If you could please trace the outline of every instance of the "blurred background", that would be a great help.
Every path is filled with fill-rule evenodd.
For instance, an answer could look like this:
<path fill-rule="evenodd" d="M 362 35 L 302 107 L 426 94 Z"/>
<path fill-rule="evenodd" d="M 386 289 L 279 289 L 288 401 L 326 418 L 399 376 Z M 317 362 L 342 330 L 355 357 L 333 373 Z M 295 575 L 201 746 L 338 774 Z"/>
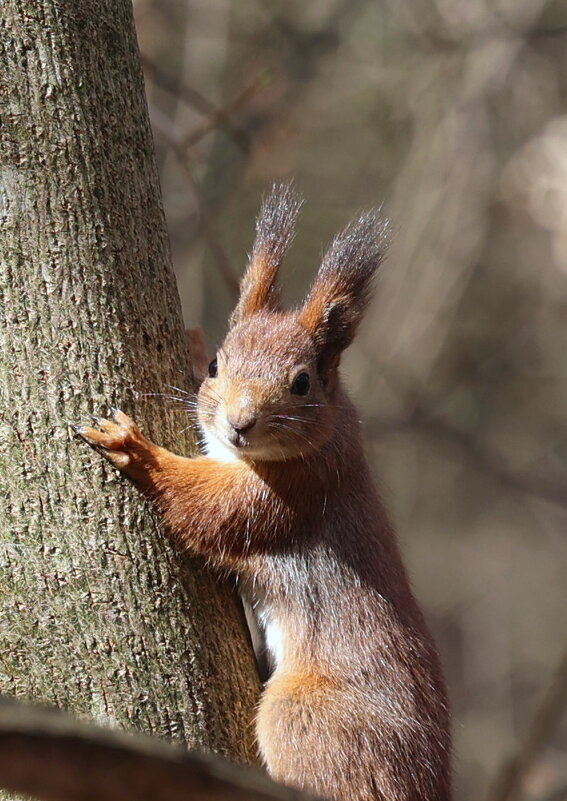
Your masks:
<path fill-rule="evenodd" d="M 359 209 L 384 203 L 398 233 L 361 334 L 344 361 L 345 380 L 360 407 L 370 455 L 398 530 L 411 576 L 443 654 L 454 711 L 457 799 L 560 801 L 567 796 L 567 549 L 565 529 L 567 518 L 567 325 L 567 3 L 540 0 L 210 0 L 135 0 L 134 4 L 175 265 L 187 326 L 204 326 L 211 352 L 222 338 L 239 277 L 252 244 L 254 219 L 262 195 L 273 181 L 293 177 L 307 201 L 283 277 L 291 304 L 300 298 L 318 264 L 322 247 Z"/>

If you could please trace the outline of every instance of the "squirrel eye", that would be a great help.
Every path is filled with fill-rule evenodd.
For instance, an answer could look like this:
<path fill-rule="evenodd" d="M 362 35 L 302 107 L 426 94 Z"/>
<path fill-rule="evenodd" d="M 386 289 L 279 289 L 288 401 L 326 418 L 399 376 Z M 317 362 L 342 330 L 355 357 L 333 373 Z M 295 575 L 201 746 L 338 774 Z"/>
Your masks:
<path fill-rule="evenodd" d="M 295 378 L 291 387 L 291 393 L 304 396 L 308 393 L 310 386 L 310 379 L 308 373 L 302 372 Z"/>
<path fill-rule="evenodd" d="M 215 357 L 210 363 L 208 367 L 208 373 L 209 377 L 213 378 L 217 376 L 218 371 L 217 358 Z"/>

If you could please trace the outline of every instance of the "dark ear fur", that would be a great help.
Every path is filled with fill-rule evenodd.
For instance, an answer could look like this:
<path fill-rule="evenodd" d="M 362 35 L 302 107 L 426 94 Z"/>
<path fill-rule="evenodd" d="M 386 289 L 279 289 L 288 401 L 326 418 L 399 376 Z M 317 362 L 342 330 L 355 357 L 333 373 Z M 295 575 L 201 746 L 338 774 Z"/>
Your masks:
<path fill-rule="evenodd" d="M 291 184 L 275 184 L 269 196 L 264 199 L 256 224 L 256 238 L 249 264 L 241 281 L 240 298 L 230 320 L 231 326 L 263 309 L 271 309 L 275 310 L 279 308 L 279 292 L 276 282 L 278 270 L 288 247 L 293 237 L 296 219 L 302 204 L 301 198 L 294 192 Z"/>
<path fill-rule="evenodd" d="M 390 222 L 376 210 L 363 214 L 336 237 L 326 253 L 312 287 L 299 313 L 299 321 L 312 335 L 318 348 L 320 367 L 323 374 L 337 365 L 341 353 L 352 341 L 369 300 L 374 275 L 386 255 L 391 233 Z"/>

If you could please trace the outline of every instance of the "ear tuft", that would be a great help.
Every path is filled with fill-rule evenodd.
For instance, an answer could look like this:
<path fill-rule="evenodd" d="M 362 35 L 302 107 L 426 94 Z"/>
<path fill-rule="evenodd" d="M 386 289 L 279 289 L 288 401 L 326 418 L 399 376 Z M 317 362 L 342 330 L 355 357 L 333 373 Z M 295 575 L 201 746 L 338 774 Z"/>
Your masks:
<path fill-rule="evenodd" d="M 312 287 L 298 317 L 300 324 L 307 329 L 314 339 L 320 354 L 320 363 L 322 371 L 337 363 L 341 353 L 352 341 L 370 298 L 374 275 L 385 257 L 391 237 L 391 223 L 379 210 L 365 213 L 346 227 L 333 241 L 326 253 Z"/>
<path fill-rule="evenodd" d="M 291 183 L 287 184 L 274 184 L 270 193 L 263 201 L 256 223 L 256 238 L 250 260 L 241 282 L 240 298 L 229 323 L 233 325 L 245 318 L 263 309 L 279 309 L 279 292 L 276 282 L 278 271 L 287 249 L 293 238 L 297 218 L 303 201 L 295 192 Z"/>

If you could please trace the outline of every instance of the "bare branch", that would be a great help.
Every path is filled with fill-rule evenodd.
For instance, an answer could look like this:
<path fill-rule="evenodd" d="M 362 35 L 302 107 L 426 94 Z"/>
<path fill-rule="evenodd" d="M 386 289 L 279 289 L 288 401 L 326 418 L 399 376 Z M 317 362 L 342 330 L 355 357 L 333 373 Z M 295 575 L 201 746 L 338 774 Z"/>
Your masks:
<path fill-rule="evenodd" d="M 503 764 L 487 796 L 487 801 L 512 801 L 520 796 L 527 777 L 545 747 L 550 741 L 556 728 L 563 716 L 567 702 L 567 648 L 564 649 L 550 683 L 541 700 L 528 727 L 525 737 L 516 754 Z"/>
<path fill-rule="evenodd" d="M 538 801 L 567 801 L 567 785 L 563 785 L 558 787 L 551 791 L 546 795 L 539 798 Z"/>
<path fill-rule="evenodd" d="M 261 87 L 265 85 L 269 72 L 264 71 L 232 101 L 223 108 L 219 108 L 195 88 L 185 83 L 181 83 L 163 72 L 148 56 L 141 55 L 142 63 L 147 75 L 157 86 L 176 96 L 200 114 L 208 118 L 208 122 L 189 133 L 187 145 L 192 145 L 215 128 L 219 128 L 232 138 L 242 152 L 247 153 L 251 146 L 251 138 L 247 131 L 235 125 L 231 119 L 235 112 L 241 109 Z"/>
<path fill-rule="evenodd" d="M 480 473 L 491 478 L 504 487 L 509 489 L 562 508 L 567 508 L 567 491 L 564 481 L 549 481 L 535 474 L 516 471 L 497 452 L 484 446 L 479 438 L 439 415 L 435 398 L 430 398 L 420 391 L 418 386 L 412 386 L 405 380 L 391 370 L 386 371 L 383 364 L 379 364 L 380 373 L 398 395 L 402 398 L 406 412 L 398 417 L 382 417 L 376 416 L 367 418 L 369 427 L 385 435 L 407 430 L 422 430 L 458 447 L 471 465 Z M 367 351 L 363 351 L 365 356 L 373 365 L 378 366 L 375 356 Z"/>
<path fill-rule="evenodd" d="M 155 129 L 164 139 L 178 160 L 184 172 L 195 199 L 201 223 L 202 231 L 223 280 L 232 297 L 237 298 L 239 290 L 239 283 L 228 257 L 223 247 L 205 199 L 193 175 L 191 158 L 182 142 L 158 112 L 150 106 L 152 123 Z"/>
<path fill-rule="evenodd" d="M 211 116 L 216 112 L 216 108 L 214 104 L 206 98 L 203 94 L 193 87 L 185 83 L 180 83 L 178 79 L 170 76 L 163 72 L 147 55 L 141 54 L 141 59 L 144 70 L 150 79 L 158 86 L 168 92 L 177 96 L 193 109 L 204 116 Z"/>
<path fill-rule="evenodd" d="M 264 0 L 260 0 L 270 18 L 267 28 L 278 30 L 287 45 L 281 68 L 285 90 L 277 100 L 250 114 L 242 126 L 251 143 L 259 142 L 266 131 L 270 131 L 285 120 L 293 116 L 294 110 L 300 106 L 318 75 L 321 62 L 338 48 L 340 39 L 360 15 L 368 1 L 337 0 L 323 21 L 313 30 L 306 31 L 299 25 L 294 25 L 280 15 L 275 15 L 273 6 Z M 242 158 L 235 153 L 226 158 L 226 152 L 222 152 L 222 181 L 222 191 L 215 192 L 215 208 L 226 202 L 237 189 L 253 153 L 252 146 Z M 209 171 L 213 185 L 217 179 L 214 158 L 209 162 Z"/>
<path fill-rule="evenodd" d="M 79 722 L 58 710 L 44 709 L 3 696 L 0 700 L 0 787 L 12 792 L 30 795 L 43 801 L 83 801 L 87 798 L 97 801 L 194 801 L 311 801 L 313 797 L 275 783 L 259 771 L 230 763 L 218 757 L 190 753 L 159 740 L 97 727 Z"/>
<path fill-rule="evenodd" d="M 271 70 L 263 70 L 258 76 L 233 99 L 224 106 L 217 109 L 209 115 L 208 121 L 192 129 L 183 137 L 182 142 L 183 147 L 191 147 L 215 129 L 220 128 L 227 130 L 227 126 L 234 115 L 249 103 L 252 98 L 270 81 Z M 249 136 L 243 131 L 237 132 L 243 140 L 238 142 L 242 149 L 246 152 L 250 149 L 251 143 Z M 229 135 L 234 136 L 234 131 L 228 130 Z"/>
<path fill-rule="evenodd" d="M 495 452 L 484 447 L 477 438 L 447 421 L 429 412 L 425 412 L 422 407 L 416 407 L 407 417 L 397 418 L 369 418 L 369 426 L 378 430 L 383 434 L 409 429 L 420 429 L 442 438 L 461 448 L 470 463 L 482 474 L 489 476 L 498 483 L 510 489 L 557 506 L 563 508 L 567 508 L 567 491 L 564 482 L 553 483 L 533 474 L 516 472 Z"/>

